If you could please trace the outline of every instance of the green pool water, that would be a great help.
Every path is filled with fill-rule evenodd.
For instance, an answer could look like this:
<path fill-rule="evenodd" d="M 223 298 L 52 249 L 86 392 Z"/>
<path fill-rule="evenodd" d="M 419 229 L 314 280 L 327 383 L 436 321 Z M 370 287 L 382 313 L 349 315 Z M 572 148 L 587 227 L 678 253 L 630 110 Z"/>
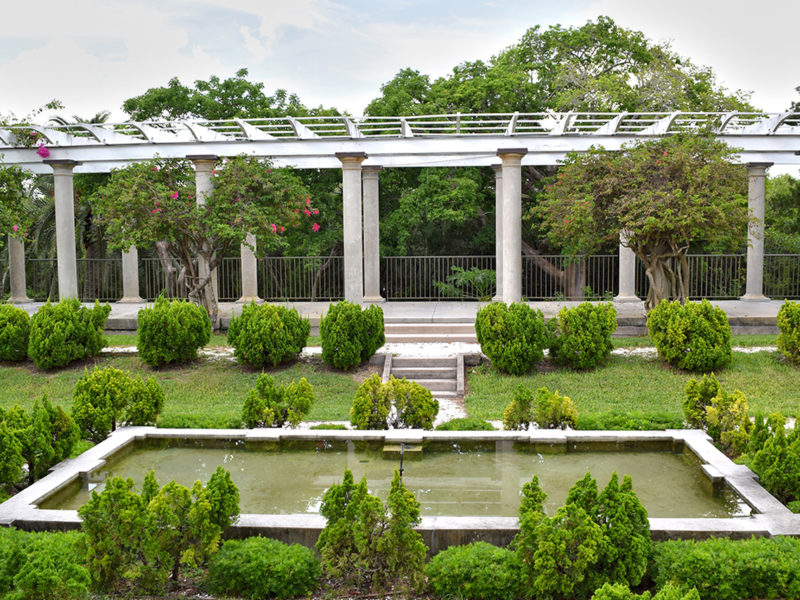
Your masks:
<path fill-rule="evenodd" d="M 522 485 L 537 475 L 547 496 L 546 511 L 551 514 L 563 503 L 569 488 L 589 471 L 603 488 L 613 472 L 630 475 L 636 492 L 651 517 L 727 517 L 748 514 L 748 509 L 732 492 L 723 490 L 716 495 L 691 454 L 662 451 L 610 451 L 551 454 L 515 450 L 510 442 L 498 442 L 469 450 L 453 447 L 440 451 L 405 451 L 403 481 L 420 502 L 423 516 L 517 516 Z M 75 509 L 87 502 L 92 489 L 102 491 L 104 479 L 113 475 L 130 477 L 140 486 L 146 473 L 152 469 L 162 485 L 173 479 L 189 487 L 197 480 L 207 481 L 219 464 L 229 470 L 241 496 L 241 513 L 289 514 L 318 512 L 323 493 L 333 483 L 340 482 L 345 468 L 350 469 L 357 480 L 366 476 L 371 492 L 385 500 L 394 471 L 399 465 L 398 453 L 385 453 L 382 448 L 358 448 L 352 443 L 331 444 L 320 442 L 308 449 L 257 450 L 238 445 L 220 448 L 187 447 L 137 448 L 90 475 L 89 481 L 75 485 L 42 503 L 40 508 Z"/>

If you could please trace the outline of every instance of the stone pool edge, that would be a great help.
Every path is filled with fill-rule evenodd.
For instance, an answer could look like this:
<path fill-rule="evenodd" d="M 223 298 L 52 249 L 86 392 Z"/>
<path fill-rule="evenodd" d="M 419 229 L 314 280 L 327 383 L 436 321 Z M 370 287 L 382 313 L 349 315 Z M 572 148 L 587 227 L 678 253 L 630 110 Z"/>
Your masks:
<path fill-rule="evenodd" d="M 534 430 L 530 431 L 436 431 L 414 430 L 364 431 L 261 429 L 164 429 L 153 427 L 124 427 L 113 432 L 109 438 L 75 458 L 64 461 L 55 466 L 48 475 L 0 505 L 0 526 L 12 526 L 29 530 L 63 530 L 80 528 L 80 520 L 76 511 L 39 509 L 38 503 L 75 480 L 103 466 L 107 458 L 136 440 L 168 438 L 259 441 L 346 439 L 391 443 L 421 444 L 427 441 L 454 442 L 506 441 L 553 445 L 608 443 L 622 444 L 655 443 L 683 444 L 700 459 L 700 467 L 713 483 L 728 485 L 753 509 L 753 516 L 728 518 L 650 518 L 650 525 L 654 540 L 719 537 L 744 538 L 752 536 L 800 535 L 800 519 L 760 486 L 757 476 L 746 466 L 735 464 L 714 446 L 707 434 L 699 430 L 617 431 Z M 432 516 L 423 518 L 418 530 L 433 553 L 450 546 L 480 540 L 506 546 L 518 531 L 518 519 L 511 517 L 460 517 Z M 319 515 L 296 514 L 290 515 L 242 514 L 237 522 L 226 531 L 226 537 L 241 537 L 260 534 L 286 542 L 313 546 L 326 521 Z"/>

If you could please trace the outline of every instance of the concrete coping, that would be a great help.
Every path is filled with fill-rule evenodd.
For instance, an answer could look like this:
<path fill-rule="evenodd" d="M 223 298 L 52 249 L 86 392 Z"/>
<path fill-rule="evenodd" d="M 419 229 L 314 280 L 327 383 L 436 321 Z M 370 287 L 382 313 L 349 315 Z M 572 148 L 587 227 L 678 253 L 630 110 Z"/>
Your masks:
<path fill-rule="evenodd" d="M 697 430 L 621 431 L 534 430 L 526 431 L 449 431 L 401 430 L 375 431 L 263 429 L 173 429 L 149 427 L 123 427 L 112 433 L 109 438 L 75 458 L 56 465 L 48 475 L 0 505 L 0 524 L 25 529 L 74 529 L 81 525 L 76 511 L 39 509 L 38 505 L 51 495 L 102 467 L 112 455 L 138 440 L 153 439 L 216 440 L 258 442 L 345 440 L 384 443 L 390 446 L 431 442 L 464 443 L 496 442 L 527 443 L 538 446 L 562 447 L 565 452 L 581 444 L 610 443 L 622 446 L 633 444 L 670 444 L 673 450 L 688 449 L 698 458 L 702 472 L 715 484 L 728 486 L 753 510 L 752 516 L 728 518 L 650 518 L 651 531 L 655 539 L 696 538 L 715 536 L 746 537 L 752 536 L 800 535 L 800 516 L 795 515 L 761 487 L 755 474 L 745 466 L 735 464 L 716 448 L 704 432 Z M 500 545 L 508 544 L 518 530 L 517 518 L 506 517 L 460 517 L 436 516 L 423 518 L 418 529 L 433 552 L 458 544 L 482 539 Z M 325 521 L 320 515 L 266 515 L 244 514 L 225 534 L 230 537 L 265 535 L 289 542 L 313 545 Z"/>

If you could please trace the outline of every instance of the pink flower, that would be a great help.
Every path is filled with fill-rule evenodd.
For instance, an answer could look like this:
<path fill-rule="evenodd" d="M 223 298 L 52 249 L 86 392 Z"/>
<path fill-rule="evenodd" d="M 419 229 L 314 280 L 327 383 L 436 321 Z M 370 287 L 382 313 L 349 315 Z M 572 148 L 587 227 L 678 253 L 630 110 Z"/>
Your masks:
<path fill-rule="evenodd" d="M 284 226 L 280 226 L 279 230 L 281 234 L 282 233 L 285 231 L 285 227 Z"/>
<path fill-rule="evenodd" d="M 306 200 L 306 205 L 310 205 L 311 204 L 311 200 L 310 197 L 307 197 Z"/>
<path fill-rule="evenodd" d="M 268 169 L 267 168 L 266 173 L 269 174 L 271 173 L 271 169 Z"/>
<path fill-rule="evenodd" d="M 236 202 L 241 202 L 241 198 L 236 198 Z"/>
<path fill-rule="evenodd" d="M 151 171 L 158 172 L 159 170 L 160 169 L 156 166 L 151 169 Z"/>
<path fill-rule="evenodd" d="M 179 193 L 176 191 L 175 191 L 171 193 L 171 197 L 172 199 L 176 199 L 179 197 Z"/>
<path fill-rule="evenodd" d="M 272 223 L 271 225 L 273 232 L 273 233 L 277 233 L 277 228 L 276 224 Z"/>
<path fill-rule="evenodd" d="M 668 152 L 665 150 L 663 154 L 665 156 L 667 156 Z"/>
<path fill-rule="evenodd" d="M 306 216 L 311 216 L 312 213 L 311 212 L 309 209 L 304 209 L 303 211 Z"/>
<path fill-rule="evenodd" d="M 150 212 L 154 214 L 158 212 L 159 212 L 158 209 L 154 209 Z"/>
<path fill-rule="evenodd" d="M 241 218 L 239 215 L 235 220 L 235 224 L 237 224 L 241 222 Z"/>
<path fill-rule="evenodd" d="M 14 224 L 12 228 L 14 232 L 17 232 L 18 231 L 18 227 L 19 226 L 15 225 Z"/>
<path fill-rule="evenodd" d="M 50 157 L 50 152 L 43 144 L 38 147 L 37 153 L 40 157 L 45 158 Z"/>
<path fill-rule="evenodd" d="M 319 214 L 319 210 L 315 208 L 312 212 L 313 215 L 317 215 Z"/>
<path fill-rule="evenodd" d="M 299 209 L 295 209 L 295 212 L 299 214 Z"/>
<path fill-rule="evenodd" d="M 320 228 L 320 226 L 315 222 L 312 226 L 312 231 L 314 232 L 318 232 Z"/>

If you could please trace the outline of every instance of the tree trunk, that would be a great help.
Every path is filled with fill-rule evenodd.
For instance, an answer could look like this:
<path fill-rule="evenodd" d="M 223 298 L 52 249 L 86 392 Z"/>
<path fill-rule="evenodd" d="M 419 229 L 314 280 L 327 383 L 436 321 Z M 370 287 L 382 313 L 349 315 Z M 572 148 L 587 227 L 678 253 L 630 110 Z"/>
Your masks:
<path fill-rule="evenodd" d="M 637 256 L 641 259 L 646 268 L 645 272 L 648 279 L 649 287 L 644 309 L 648 312 L 657 306 L 663 300 L 675 299 L 685 304 L 688 298 L 688 286 L 689 282 L 688 263 L 685 252 L 681 250 L 674 254 L 659 254 L 647 255 L 635 250 Z"/>
<path fill-rule="evenodd" d="M 312 284 L 311 293 L 311 301 L 316 301 L 316 299 L 322 274 L 329 268 L 334 258 L 335 254 L 340 247 L 340 243 L 338 241 L 332 248 L 328 258 L 317 271 Z"/>
<path fill-rule="evenodd" d="M 168 242 L 164 241 L 160 241 L 155 243 L 155 247 L 162 269 L 165 287 L 168 297 L 173 298 L 178 297 L 179 290 L 177 272 L 172 262 L 172 259 L 168 250 Z"/>
<path fill-rule="evenodd" d="M 581 257 L 575 262 L 566 265 L 564 270 L 559 269 L 546 259 L 541 256 L 539 252 L 524 241 L 522 243 L 522 251 L 524 255 L 532 258 L 536 265 L 548 275 L 554 279 L 567 300 L 583 300 L 585 296 L 586 278 L 586 263 L 585 258 Z"/>

